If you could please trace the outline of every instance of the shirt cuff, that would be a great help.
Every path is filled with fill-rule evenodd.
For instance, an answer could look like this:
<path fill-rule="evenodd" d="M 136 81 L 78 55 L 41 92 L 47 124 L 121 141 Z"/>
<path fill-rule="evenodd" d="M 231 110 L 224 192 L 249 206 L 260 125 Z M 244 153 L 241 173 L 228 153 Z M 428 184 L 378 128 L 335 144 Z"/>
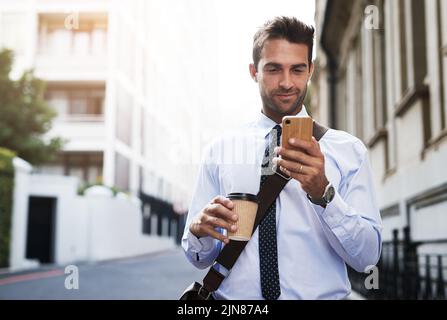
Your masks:
<path fill-rule="evenodd" d="M 354 243 L 351 241 L 349 232 L 346 229 L 345 223 L 349 224 L 349 219 L 345 219 L 349 217 L 349 207 L 346 203 L 341 197 L 338 192 L 336 192 L 332 201 L 324 208 L 318 205 L 313 205 L 314 209 L 318 215 L 320 219 L 330 230 L 334 234 L 338 240 L 349 253 L 351 253 L 355 251 Z"/>
<path fill-rule="evenodd" d="M 335 194 L 333 200 L 324 208 L 318 205 L 314 205 L 314 209 L 318 214 L 327 224 L 331 228 L 339 226 L 345 217 L 349 210 L 349 207 L 341 197 L 337 191 Z"/>
<path fill-rule="evenodd" d="M 189 231 L 188 232 L 187 238 L 188 242 L 188 251 L 190 251 L 194 253 L 198 253 L 203 254 L 205 255 L 209 253 L 214 249 L 215 243 L 213 238 L 209 236 L 205 237 L 198 238 L 193 234 Z"/>

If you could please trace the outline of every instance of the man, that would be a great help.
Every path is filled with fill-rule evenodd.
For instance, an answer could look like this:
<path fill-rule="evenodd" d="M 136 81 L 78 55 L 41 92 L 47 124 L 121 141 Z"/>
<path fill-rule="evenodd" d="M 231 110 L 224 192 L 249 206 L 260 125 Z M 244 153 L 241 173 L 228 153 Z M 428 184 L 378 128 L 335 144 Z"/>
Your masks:
<path fill-rule="evenodd" d="M 213 295 L 217 299 L 344 299 L 350 292 L 350 285 L 347 274 L 346 264 L 361 272 L 378 261 L 381 250 L 381 221 L 375 198 L 367 150 L 361 141 L 345 132 L 329 129 L 319 142 L 314 137 L 312 142 L 290 141 L 293 146 L 290 150 L 278 146 L 275 150 L 276 155 L 271 162 L 292 178 L 286 185 L 238 259 L 232 270 Z M 231 133 L 226 134 L 212 142 L 207 150 L 199 172 L 198 180 L 188 215 L 182 245 L 190 262 L 200 269 L 210 266 L 228 240 L 226 231 L 234 229 L 238 218 L 232 210 L 234 204 L 224 196 L 232 192 L 258 193 L 261 177 L 259 171 L 263 161 L 264 149 L 271 145 L 273 137 L 281 134 L 280 125 L 283 117 L 289 115 L 308 116 L 303 103 L 313 70 L 312 56 L 314 29 L 294 18 L 277 17 L 263 26 L 254 36 L 253 61 L 249 68 L 251 77 L 258 83 L 262 100 L 262 110 L 255 121 Z M 261 148 L 253 147 L 257 156 L 255 163 L 228 163 L 219 159 L 231 152 L 234 140 L 247 147 L 259 140 L 263 142 Z"/>

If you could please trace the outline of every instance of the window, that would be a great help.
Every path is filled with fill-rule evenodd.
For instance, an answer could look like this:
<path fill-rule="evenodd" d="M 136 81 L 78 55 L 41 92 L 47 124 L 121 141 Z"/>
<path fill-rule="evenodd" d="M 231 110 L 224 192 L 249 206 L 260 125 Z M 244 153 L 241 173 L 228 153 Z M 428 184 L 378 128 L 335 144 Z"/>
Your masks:
<path fill-rule="evenodd" d="M 399 89 L 398 96 L 403 97 L 408 89 L 408 72 L 407 68 L 408 64 L 407 45 L 407 35 L 406 20 L 411 18 L 407 13 L 407 7 L 408 1 L 404 0 L 398 0 L 398 33 L 398 50 L 396 51 L 399 61 L 400 73 L 400 77 L 397 84 Z"/>
<path fill-rule="evenodd" d="M 363 138 L 363 122 L 362 115 L 363 117 L 362 93 L 362 75 L 361 66 L 362 62 L 361 57 L 361 44 L 360 37 L 354 42 L 350 52 L 348 55 L 347 61 L 346 90 L 346 131 L 347 131 L 361 139 Z"/>
<path fill-rule="evenodd" d="M 60 14 L 46 14 L 39 16 L 39 52 L 43 54 L 56 54 L 81 55 L 94 55 L 98 54 L 102 55 L 106 53 L 107 39 L 107 16 L 98 14 L 79 14 L 78 19 L 78 25 L 73 25 L 73 28 L 66 28 L 65 23 L 66 15 Z"/>
<path fill-rule="evenodd" d="M 136 38 L 134 33 L 130 30 L 129 26 L 124 23 L 124 21 L 121 21 L 121 25 L 122 24 L 117 32 L 117 40 L 116 47 L 117 45 L 116 64 L 120 71 L 129 81 L 134 82 L 136 73 L 135 69 L 136 63 Z"/>
<path fill-rule="evenodd" d="M 409 86 L 408 71 L 408 67 L 409 59 L 407 50 L 412 46 L 408 42 L 408 25 L 411 24 L 411 15 L 408 15 L 408 7 L 410 3 L 405 0 L 392 1 L 388 0 L 387 5 L 389 10 L 388 14 L 387 25 L 389 29 L 391 41 L 387 41 L 390 46 L 391 62 L 389 65 L 392 69 L 394 74 L 393 77 L 394 88 L 392 104 L 397 108 L 408 90 Z"/>
<path fill-rule="evenodd" d="M 140 118 L 140 145 L 141 151 L 140 149 L 140 154 L 144 156 L 145 154 L 145 149 L 146 129 L 146 114 L 147 112 L 145 107 L 144 106 L 140 106 L 141 111 Z"/>
<path fill-rule="evenodd" d="M 68 115 L 69 104 L 69 100 L 67 96 L 67 92 L 62 90 L 53 90 L 49 89 L 45 94 L 45 98 L 48 103 L 57 113 L 60 118 L 62 118 Z"/>
<path fill-rule="evenodd" d="M 124 156 L 118 153 L 116 153 L 115 160 L 115 184 L 117 188 L 123 191 L 128 191 L 129 189 L 129 185 L 130 165 L 130 161 Z"/>
<path fill-rule="evenodd" d="M 162 177 L 158 177 L 157 179 L 158 183 L 157 182 L 157 187 L 155 195 L 157 195 L 162 198 L 164 196 L 164 192 L 165 182 L 163 178 Z"/>
<path fill-rule="evenodd" d="M 51 106 L 55 109 L 60 117 L 69 120 L 73 120 L 77 118 L 80 118 L 92 120 L 102 120 L 102 116 L 104 111 L 105 87 L 89 87 L 50 87 L 46 93 L 46 99 Z"/>
<path fill-rule="evenodd" d="M 445 48 L 447 41 L 447 30 L 446 32 L 447 22 L 445 21 L 447 5 L 443 0 L 426 1 L 426 16 L 427 46 L 426 51 L 428 63 L 428 75 L 426 83 L 428 84 L 430 96 L 430 132 L 431 140 L 436 139 L 441 135 L 442 131 L 446 129 L 446 109 L 445 109 L 447 90 L 447 65 L 445 52 Z"/>
<path fill-rule="evenodd" d="M 129 146 L 131 145 L 132 129 L 133 101 L 131 96 L 121 87 L 117 83 L 117 92 L 118 94 L 117 99 L 116 126 L 117 134 L 117 138 Z"/>
<path fill-rule="evenodd" d="M 138 166 L 138 178 L 139 176 L 138 183 L 138 191 L 141 192 L 143 191 L 144 183 L 144 168 L 142 166 Z"/>
<path fill-rule="evenodd" d="M 141 64 L 139 69 L 141 82 L 140 86 L 141 92 L 144 98 L 146 98 L 147 94 L 148 78 L 149 74 L 148 67 L 147 68 L 148 63 L 146 54 L 146 50 L 142 49 L 141 62 Z"/>
<path fill-rule="evenodd" d="M 415 99 L 426 99 L 427 95 L 427 88 L 424 82 L 427 72 L 426 41 L 425 18 L 425 5 L 424 1 L 402 1 L 399 10 L 401 17 L 400 21 L 401 57 L 401 71 L 400 78 L 397 84 L 401 89 L 400 96 L 398 93 L 396 104 L 396 115 L 399 117 L 403 116 L 410 107 L 415 105 L 414 103 Z"/>
<path fill-rule="evenodd" d="M 104 90 L 74 90 L 69 93 L 69 115 L 101 115 L 103 112 L 104 94 Z"/>
<path fill-rule="evenodd" d="M 385 159 L 387 172 L 391 172 L 396 166 L 397 155 L 396 144 L 396 140 L 395 111 L 394 107 L 400 97 L 398 94 L 397 85 L 399 72 L 399 68 L 396 68 L 397 64 L 396 60 L 399 56 L 396 52 L 396 43 L 399 35 L 394 26 L 396 21 L 396 7 L 397 1 L 393 0 L 388 0 L 384 2 L 384 21 L 385 43 L 388 45 L 384 48 L 386 55 L 386 72 L 385 77 L 387 85 L 386 96 L 386 107 L 387 121 L 385 125 L 387 133 Z"/>
<path fill-rule="evenodd" d="M 40 48 L 42 53 L 46 53 L 61 54 L 65 54 L 70 52 L 71 44 L 71 40 L 70 38 L 71 34 L 68 30 L 64 29 L 55 29 L 47 32 L 49 33 L 46 35 L 47 43 L 42 43 Z"/>
<path fill-rule="evenodd" d="M 339 110 L 340 111 L 336 113 L 336 119 L 337 127 L 341 130 L 347 130 L 347 106 L 346 101 L 347 103 L 346 81 L 346 70 L 345 70 L 341 72 L 341 75 L 337 84 L 337 106 Z"/>
<path fill-rule="evenodd" d="M 13 50 L 15 54 L 23 54 L 25 50 L 26 42 L 28 38 L 27 33 L 27 18 L 25 13 L 17 12 L 9 12 L 7 13 L 2 13 L 0 16 L 0 48 L 4 47 Z"/>
<path fill-rule="evenodd" d="M 385 42 L 384 25 L 384 7 L 383 0 L 378 1 L 380 13 L 380 23 L 379 30 L 375 30 L 373 36 L 373 51 L 374 97 L 374 126 L 375 130 L 382 129 L 385 125 L 387 121 L 386 103 L 387 99 L 386 62 Z"/>
<path fill-rule="evenodd" d="M 362 61 L 361 70 L 363 70 L 363 87 L 358 90 L 363 93 L 363 125 L 364 137 L 371 148 L 379 139 L 384 137 L 384 129 L 386 122 L 386 92 L 387 88 L 386 83 L 386 62 L 385 41 L 384 16 L 383 0 L 374 1 L 374 5 L 379 8 L 379 24 L 378 29 L 372 29 L 362 28 Z"/>
<path fill-rule="evenodd" d="M 60 158 L 57 162 L 59 165 L 61 162 L 63 169 L 63 174 L 71 176 L 75 176 L 85 183 L 96 183 L 102 181 L 103 155 L 102 153 L 88 152 L 66 152 L 61 154 Z"/>
<path fill-rule="evenodd" d="M 445 0 L 437 0 L 437 9 L 438 17 L 437 15 L 438 29 L 438 35 L 439 51 L 438 49 L 439 57 L 439 63 L 440 95 L 440 99 L 442 119 L 441 128 L 446 130 L 447 114 L 446 106 L 447 100 L 447 20 L 447 5 Z"/>
<path fill-rule="evenodd" d="M 91 49 L 90 44 L 90 38 L 91 34 L 90 34 L 92 30 L 85 29 L 83 30 L 73 30 L 71 33 L 71 42 L 72 40 L 71 47 L 72 53 L 75 55 L 87 55 L 89 54 Z"/>
<path fill-rule="evenodd" d="M 362 68 L 362 47 L 363 43 L 361 37 L 358 37 L 355 49 L 355 66 L 354 64 L 355 69 L 354 96 L 354 104 L 355 134 L 358 138 L 363 139 L 365 138 L 363 115 L 364 115 L 363 104 L 363 88 L 362 83 L 363 79 Z"/>

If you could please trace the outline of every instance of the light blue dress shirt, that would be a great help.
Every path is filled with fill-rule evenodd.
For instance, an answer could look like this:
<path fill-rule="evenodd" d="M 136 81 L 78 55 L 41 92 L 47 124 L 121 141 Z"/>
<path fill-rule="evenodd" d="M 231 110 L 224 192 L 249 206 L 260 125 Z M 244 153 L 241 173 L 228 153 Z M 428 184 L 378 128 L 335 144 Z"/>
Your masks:
<path fill-rule="evenodd" d="M 328 179 L 335 187 L 336 193 L 332 202 L 325 208 L 312 204 L 307 198 L 298 181 L 291 178 L 276 200 L 277 214 L 278 262 L 281 292 L 279 299 L 342 299 L 349 295 L 351 288 L 347 273 L 346 263 L 357 271 L 364 272 L 367 267 L 376 264 L 380 256 L 381 248 L 381 220 L 375 196 L 367 149 L 359 139 L 343 131 L 329 129 L 319 143 L 325 158 L 325 172 Z M 261 165 L 265 149 L 269 142 L 270 131 L 277 124 L 260 112 L 257 120 L 225 134 L 216 139 L 207 147 L 199 170 L 198 177 L 189 211 L 182 241 L 182 246 L 189 261 L 195 266 L 201 269 L 211 266 L 223 246 L 221 242 L 210 237 L 198 238 L 189 232 L 189 225 L 206 205 L 217 195 L 225 196 L 231 192 L 258 193 L 261 174 Z M 258 243 L 258 230 L 256 230 L 228 276 L 214 294 L 215 299 L 243 299 L 252 300 L 263 299 L 261 291 Z M 305 106 L 297 116 L 307 116 Z M 216 229 L 221 232 L 227 232 L 222 229 Z"/>

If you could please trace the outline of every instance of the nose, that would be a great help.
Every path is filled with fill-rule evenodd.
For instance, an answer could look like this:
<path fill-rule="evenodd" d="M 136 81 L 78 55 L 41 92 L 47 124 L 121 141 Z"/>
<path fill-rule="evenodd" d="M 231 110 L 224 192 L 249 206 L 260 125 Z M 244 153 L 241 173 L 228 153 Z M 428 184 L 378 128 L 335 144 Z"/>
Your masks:
<path fill-rule="evenodd" d="M 291 89 L 293 87 L 293 83 L 291 77 L 288 72 L 284 72 L 281 79 L 279 83 L 279 85 L 282 89 L 287 90 Z"/>

